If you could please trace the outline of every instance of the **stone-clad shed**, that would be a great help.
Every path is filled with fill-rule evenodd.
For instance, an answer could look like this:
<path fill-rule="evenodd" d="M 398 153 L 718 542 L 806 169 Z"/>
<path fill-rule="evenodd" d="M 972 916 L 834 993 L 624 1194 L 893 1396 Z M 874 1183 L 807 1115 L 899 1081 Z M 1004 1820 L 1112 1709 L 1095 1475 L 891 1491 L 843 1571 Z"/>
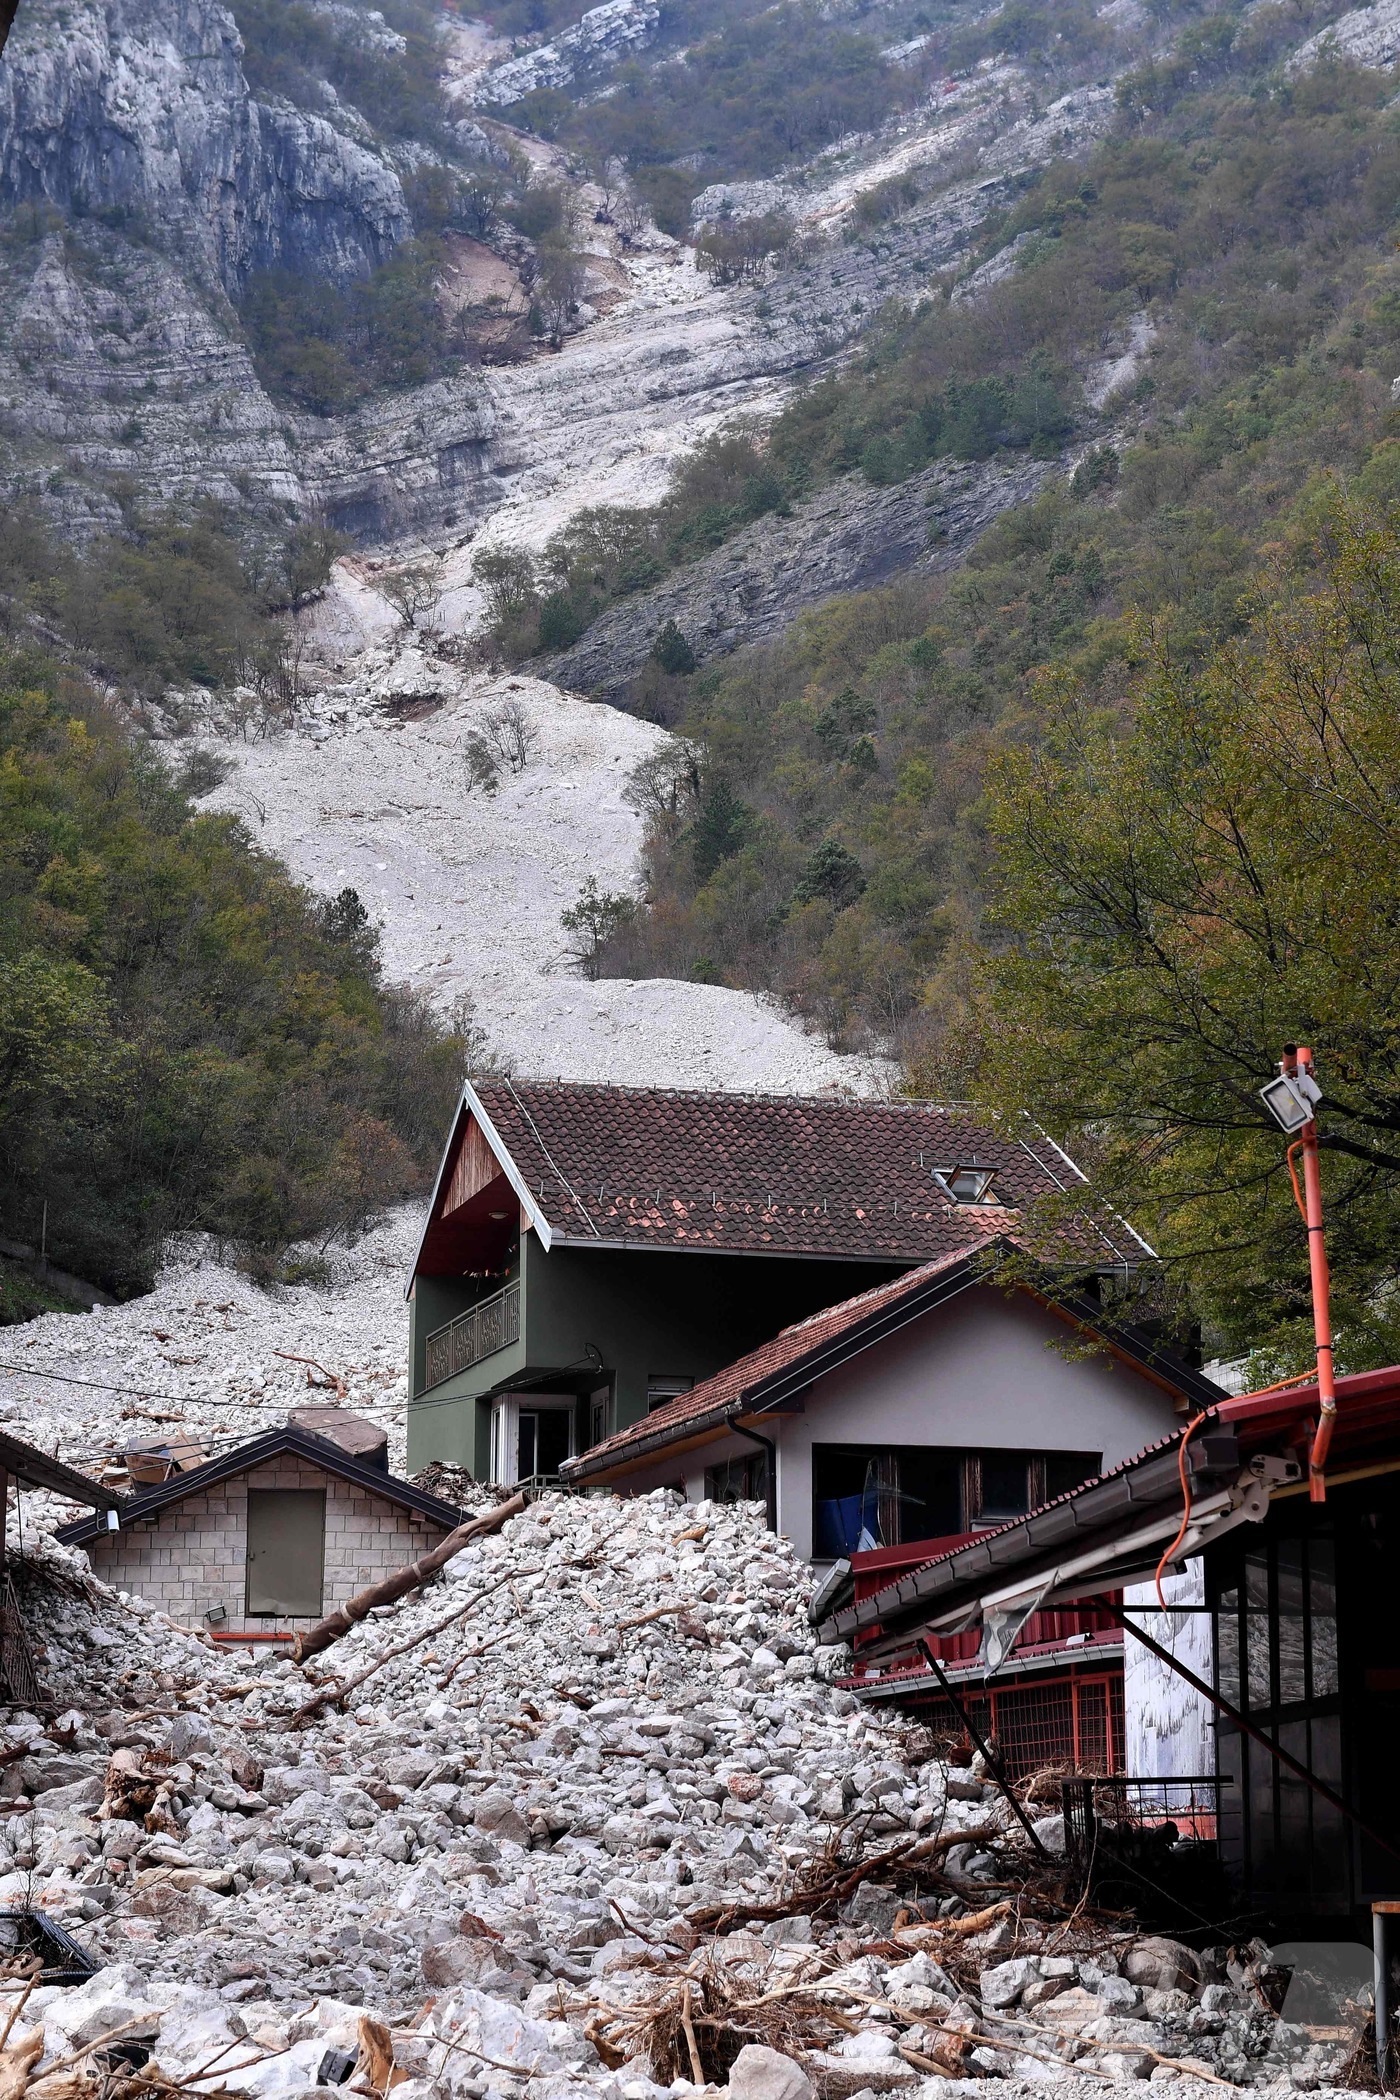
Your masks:
<path fill-rule="evenodd" d="M 461 1512 L 445 1501 L 350 1455 L 326 1439 L 290 1425 L 274 1429 L 122 1503 L 120 1531 L 107 1530 L 103 1515 L 68 1524 L 57 1534 L 63 1542 L 85 1547 L 95 1574 L 113 1586 L 137 1593 L 186 1624 L 206 1622 L 215 1633 L 289 1631 L 308 1626 L 372 1582 L 428 1551 L 461 1521 Z"/>

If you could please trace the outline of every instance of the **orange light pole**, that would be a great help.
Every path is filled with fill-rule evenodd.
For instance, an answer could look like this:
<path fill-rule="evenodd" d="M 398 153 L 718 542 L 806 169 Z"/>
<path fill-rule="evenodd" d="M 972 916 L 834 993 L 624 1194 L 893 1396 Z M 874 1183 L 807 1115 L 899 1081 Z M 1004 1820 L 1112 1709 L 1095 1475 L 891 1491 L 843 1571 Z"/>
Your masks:
<path fill-rule="evenodd" d="M 1309 1456 L 1309 1495 L 1314 1504 L 1326 1501 L 1325 1466 L 1337 1413 L 1330 1313 L 1330 1277 L 1325 1244 L 1317 1123 L 1314 1114 L 1308 1114 L 1286 1156 L 1295 1197 L 1306 1227 L 1315 1336 L 1319 1416 Z M 1307 1108 L 1312 1109 L 1319 1097 L 1310 1047 L 1286 1045 L 1280 1071 Z M 1303 1187 L 1300 1194 L 1293 1157 L 1302 1154 Z"/>

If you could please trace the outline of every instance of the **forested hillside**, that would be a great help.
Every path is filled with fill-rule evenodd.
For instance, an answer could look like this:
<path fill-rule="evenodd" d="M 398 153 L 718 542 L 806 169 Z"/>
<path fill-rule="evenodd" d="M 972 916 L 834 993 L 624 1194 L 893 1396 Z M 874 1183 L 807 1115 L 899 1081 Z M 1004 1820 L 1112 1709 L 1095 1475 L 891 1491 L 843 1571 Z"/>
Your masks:
<path fill-rule="evenodd" d="M 1074 425 L 1102 427 L 1074 397 L 1073 354 L 1137 314 L 1153 335 L 1151 361 L 1118 401 L 1112 438 L 1080 440 L 1079 466 L 988 532 L 962 568 L 829 604 L 779 644 L 686 676 L 652 665 L 635 686 L 635 703 L 661 711 L 704 755 L 654 813 L 651 909 L 614 941 L 613 965 L 779 984 L 840 1040 L 896 1037 L 916 1059 L 941 1042 L 961 999 L 966 948 L 981 932 L 988 871 L 981 801 L 988 757 L 1006 739 L 1036 741 L 1043 666 L 1071 667 L 1107 695 L 1122 696 L 1142 617 L 1161 622 L 1174 650 L 1196 662 L 1241 628 L 1262 561 L 1280 558 L 1304 580 L 1316 564 L 1318 510 L 1334 482 L 1379 516 L 1400 494 L 1400 436 L 1389 385 L 1400 360 L 1400 274 L 1393 243 L 1400 203 L 1400 131 L 1386 78 L 1339 63 L 1269 85 L 1270 21 L 1256 12 L 1247 26 L 1219 23 L 1209 58 L 1178 80 L 1128 82 L 1117 134 L 1094 153 L 1050 169 L 985 236 L 978 260 L 1014 250 L 1016 267 L 973 306 L 937 302 L 884 316 L 867 350 L 842 376 L 821 382 L 779 418 L 760 464 L 769 500 L 795 499 L 815 479 L 844 472 L 879 480 L 913 471 L 941 444 L 971 453 L 1019 442 L 1069 447 Z"/>
<path fill-rule="evenodd" d="M 287 632 L 276 616 L 324 567 L 304 532 L 262 548 L 240 543 L 212 509 L 193 520 L 131 518 L 127 531 L 78 555 L 50 539 L 37 515 L 11 515 L 0 533 L 7 645 L 0 653 L 0 1234 L 120 1296 L 144 1287 L 168 1235 L 197 1227 L 231 1241 L 258 1275 L 281 1276 L 293 1241 L 331 1241 L 423 1184 L 473 1038 L 434 1019 L 422 998 L 383 982 L 370 916 L 352 889 L 318 900 L 254 845 L 241 820 L 199 812 L 193 802 L 218 780 L 222 763 L 191 734 L 154 744 L 134 732 L 131 709 L 170 689 L 239 688 L 258 734 L 287 706 Z M 0 1301 L 10 1316 L 45 1299 L 13 1271 Z"/>

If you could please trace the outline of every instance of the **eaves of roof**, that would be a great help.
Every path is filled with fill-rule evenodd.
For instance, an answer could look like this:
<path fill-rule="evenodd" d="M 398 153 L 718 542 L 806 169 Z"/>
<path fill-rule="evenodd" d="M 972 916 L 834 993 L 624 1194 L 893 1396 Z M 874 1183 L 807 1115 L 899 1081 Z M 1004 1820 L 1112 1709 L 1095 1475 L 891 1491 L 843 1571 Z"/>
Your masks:
<path fill-rule="evenodd" d="M 290 1427 L 279 1427 L 225 1452 L 203 1465 L 120 1501 L 121 1529 L 126 1530 L 161 1514 L 164 1510 L 223 1481 L 234 1478 L 277 1456 L 294 1455 L 330 1474 L 450 1530 L 463 1520 L 459 1508 L 401 1479 L 358 1461 L 324 1438 Z M 107 1532 L 101 1516 L 90 1516 L 63 1527 L 56 1534 L 62 1543 L 81 1545 Z"/>

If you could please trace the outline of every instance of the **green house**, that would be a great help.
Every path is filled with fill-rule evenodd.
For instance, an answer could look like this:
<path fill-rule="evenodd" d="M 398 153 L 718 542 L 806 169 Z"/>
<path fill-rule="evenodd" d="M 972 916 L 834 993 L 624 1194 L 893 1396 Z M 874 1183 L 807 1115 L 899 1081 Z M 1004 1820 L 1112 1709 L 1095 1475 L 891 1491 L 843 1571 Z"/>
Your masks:
<path fill-rule="evenodd" d="M 963 1112 L 928 1103 L 669 1091 L 493 1078 L 466 1085 L 446 1147 L 411 1279 L 410 1469 L 441 1459 L 501 1483 L 557 1474 L 562 1463 L 677 1397 L 790 1324 L 970 1242 L 1001 1235 L 1026 1204 L 1083 1177 L 1030 1125 L 1010 1136 L 976 1125 Z M 1086 1265 L 1120 1269 L 1143 1259 L 1144 1245 L 1120 1227 Z"/>

